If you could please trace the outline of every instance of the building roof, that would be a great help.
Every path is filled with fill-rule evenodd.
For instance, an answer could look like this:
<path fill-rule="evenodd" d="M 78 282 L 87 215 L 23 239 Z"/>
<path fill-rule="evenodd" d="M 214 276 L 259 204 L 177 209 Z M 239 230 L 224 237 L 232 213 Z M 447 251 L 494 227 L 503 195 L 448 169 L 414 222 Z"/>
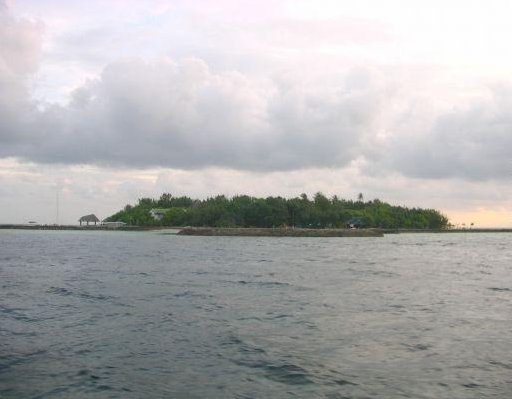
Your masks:
<path fill-rule="evenodd" d="M 99 222 L 100 220 L 94 214 L 90 214 L 88 215 L 82 216 L 79 220 L 79 222 Z"/>
<path fill-rule="evenodd" d="M 364 223 L 362 219 L 363 218 L 351 218 L 347 223 L 347 225 L 352 225 L 358 227 L 363 227 Z"/>
<path fill-rule="evenodd" d="M 150 210 L 150 213 L 161 214 L 163 214 L 169 211 L 169 208 L 154 208 Z"/>

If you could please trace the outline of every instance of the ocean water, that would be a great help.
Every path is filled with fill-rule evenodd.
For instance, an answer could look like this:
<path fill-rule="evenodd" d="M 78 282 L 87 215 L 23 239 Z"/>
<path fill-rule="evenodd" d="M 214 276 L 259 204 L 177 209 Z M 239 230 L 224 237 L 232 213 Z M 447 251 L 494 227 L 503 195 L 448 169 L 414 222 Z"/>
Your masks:
<path fill-rule="evenodd" d="M 389 235 L 384 238 L 292 238 L 186 237 L 147 232 L 0 231 L 0 398 L 458 398 L 512 398 L 512 234 L 423 234 Z"/>

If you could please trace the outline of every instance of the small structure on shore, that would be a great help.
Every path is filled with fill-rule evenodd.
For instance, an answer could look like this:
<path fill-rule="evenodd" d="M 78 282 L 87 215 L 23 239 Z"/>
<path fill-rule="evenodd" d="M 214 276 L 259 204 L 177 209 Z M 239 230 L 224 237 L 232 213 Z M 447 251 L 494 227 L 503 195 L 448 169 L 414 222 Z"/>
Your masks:
<path fill-rule="evenodd" d="M 86 223 L 86 226 L 89 226 L 90 223 L 94 223 L 95 226 L 96 224 L 101 221 L 93 214 L 89 214 L 91 215 L 86 215 L 81 217 L 79 220 L 80 226 L 82 226 L 82 223 Z"/>
<path fill-rule="evenodd" d="M 347 228 L 355 229 L 359 229 L 364 227 L 364 224 L 361 218 L 353 218 L 349 220 L 346 225 Z"/>
<path fill-rule="evenodd" d="M 150 216 L 154 219 L 158 221 L 161 221 L 165 215 L 169 210 L 169 209 L 154 208 L 150 210 Z"/>

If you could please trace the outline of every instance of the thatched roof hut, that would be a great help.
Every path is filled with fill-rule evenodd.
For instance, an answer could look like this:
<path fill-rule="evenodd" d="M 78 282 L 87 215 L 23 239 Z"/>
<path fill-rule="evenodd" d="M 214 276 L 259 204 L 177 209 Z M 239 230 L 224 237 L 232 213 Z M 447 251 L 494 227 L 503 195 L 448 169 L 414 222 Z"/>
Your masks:
<path fill-rule="evenodd" d="M 94 223 L 95 226 L 100 220 L 93 214 L 89 214 L 91 215 L 86 215 L 81 217 L 79 220 L 80 226 L 82 226 L 82 223 L 86 223 L 87 227 L 89 224 L 90 223 Z"/>

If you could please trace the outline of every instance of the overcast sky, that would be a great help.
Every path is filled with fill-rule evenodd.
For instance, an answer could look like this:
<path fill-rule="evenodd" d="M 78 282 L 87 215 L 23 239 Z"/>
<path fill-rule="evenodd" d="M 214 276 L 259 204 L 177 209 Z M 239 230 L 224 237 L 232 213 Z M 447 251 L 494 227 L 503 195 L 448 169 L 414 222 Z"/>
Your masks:
<path fill-rule="evenodd" d="M 489 226 L 512 226 L 512 53 L 510 49 L 512 4 L 509 0 L 477 1 L 365 0 L 255 1 L 233 0 L 139 1 L 135 0 L 85 1 L 41 0 L 0 0 L 0 222 L 76 223 L 79 217 L 92 212 L 102 219 L 141 197 L 158 197 L 162 192 L 203 198 L 217 193 L 294 196 L 319 192 L 354 199 L 360 191 L 368 199 L 378 198 L 395 204 L 441 209 L 453 222 Z"/>

